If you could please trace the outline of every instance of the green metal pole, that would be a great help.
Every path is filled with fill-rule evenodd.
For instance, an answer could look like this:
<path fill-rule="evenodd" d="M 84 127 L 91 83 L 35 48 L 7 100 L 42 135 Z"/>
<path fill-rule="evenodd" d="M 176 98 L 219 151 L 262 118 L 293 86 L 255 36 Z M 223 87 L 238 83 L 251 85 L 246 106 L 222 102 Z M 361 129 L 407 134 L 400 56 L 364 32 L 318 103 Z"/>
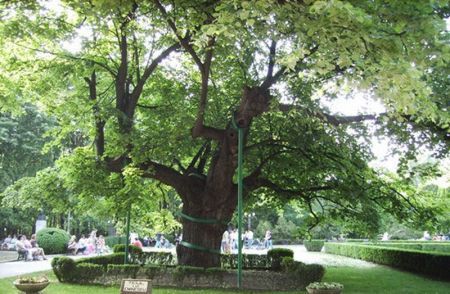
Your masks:
<path fill-rule="evenodd" d="M 242 198 L 243 190 L 243 174 L 242 170 L 243 158 L 243 134 L 244 132 L 242 128 L 238 128 L 238 288 L 241 289 L 242 285 L 242 228 L 243 202 Z"/>
<path fill-rule="evenodd" d="M 131 201 L 129 201 L 126 220 L 127 224 L 126 225 L 126 236 L 125 251 L 125 255 L 124 264 L 128 264 L 129 247 L 130 229 L 130 217 L 131 205 Z"/>

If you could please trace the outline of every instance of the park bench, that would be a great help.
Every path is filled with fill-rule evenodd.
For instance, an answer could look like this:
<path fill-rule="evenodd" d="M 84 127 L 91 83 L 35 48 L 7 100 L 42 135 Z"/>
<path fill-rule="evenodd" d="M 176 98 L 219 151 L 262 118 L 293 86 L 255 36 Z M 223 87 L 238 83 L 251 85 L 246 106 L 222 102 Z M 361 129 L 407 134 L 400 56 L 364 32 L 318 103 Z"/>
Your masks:
<path fill-rule="evenodd" d="M 27 259 L 27 253 L 29 253 L 25 250 L 17 250 L 18 255 L 17 260 L 18 261 L 23 259 L 25 262 Z"/>

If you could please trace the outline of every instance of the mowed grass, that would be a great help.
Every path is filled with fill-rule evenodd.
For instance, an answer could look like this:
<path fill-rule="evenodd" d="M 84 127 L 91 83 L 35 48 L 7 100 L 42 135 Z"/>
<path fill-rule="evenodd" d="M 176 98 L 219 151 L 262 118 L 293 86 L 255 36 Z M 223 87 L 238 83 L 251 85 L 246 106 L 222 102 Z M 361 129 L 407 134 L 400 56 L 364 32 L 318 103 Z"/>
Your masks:
<path fill-rule="evenodd" d="M 413 294 L 417 293 L 438 294 L 446 294 L 450 293 L 450 282 L 445 282 L 432 280 L 416 275 L 382 266 L 377 266 L 369 268 L 339 267 L 328 267 L 323 281 L 328 282 L 338 282 L 344 284 L 344 294 L 357 293 L 378 293 L 382 294 L 389 293 L 401 294 L 402 293 Z M 52 272 L 44 272 L 42 273 L 36 273 L 26 276 L 37 276 L 45 274 L 50 279 L 51 283 L 42 293 L 45 294 L 80 294 L 88 293 L 99 294 L 119 294 L 119 287 L 84 286 L 59 283 Z M 153 288 L 152 294 L 206 294 L 255 293 L 261 293 L 261 291 L 212 290 L 157 288 Z M 10 278 L 0 279 L 0 293 L 5 294 L 18 294 L 12 283 L 15 279 L 15 277 Z M 269 290 L 264 293 L 294 294 L 307 293 L 304 291 L 291 291 L 285 292 L 281 291 L 275 292 Z"/>

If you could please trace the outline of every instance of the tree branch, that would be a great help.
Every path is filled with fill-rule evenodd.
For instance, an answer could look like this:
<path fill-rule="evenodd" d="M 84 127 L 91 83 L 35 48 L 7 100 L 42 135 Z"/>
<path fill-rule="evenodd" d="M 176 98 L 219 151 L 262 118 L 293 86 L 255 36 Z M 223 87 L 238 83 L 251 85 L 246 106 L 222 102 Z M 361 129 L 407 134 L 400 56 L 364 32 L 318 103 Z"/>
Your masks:
<path fill-rule="evenodd" d="M 190 36 L 189 31 L 184 38 L 180 35 L 178 31 L 174 21 L 169 17 L 166 10 L 159 0 L 154 0 L 154 2 L 157 7 L 160 11 L 161 13 L 168 23 L 170 27 L 178 39 L 181 45 L 191 56 L 201 72 L 205 71 L 204 70 L 203 67 L 204 67 L 199 57 L 193 48 L 190 43 Z"/>
<path fill-rule="evenodd" d="M 93 109 L 93 114 L 95 122 L 95 127 L 96 131 L 95 142 L 97 154 L 98 157 L 102 157 L 104 153 L 104 142 L 105 144 L 104 135 L 104 129 L 105 121 L 101 119 L 100 110 L 97 100 L 97 89 L 96 74 L 95 69 L 92 73 L 90 78 L 85 77 L 85 81 L 87 82 L 89 89 L 89 99 L 94 102 Z"/>
<path fill-rule="evenodd" d="M 142 177 L 152 178 L 157 180 L 176 189 L 178 189 L 184 185 L 184 179 L 183 175 L 179 173 L 174 169 L 158 163 L 153 161 L 148 161 L 137 166 L 144 172 Z"/>
<path fill-rule="evenodd" d="M 131 117 L 134 115 L 135 109 L 143 89 L 144 85 L 150 76 L 155 70 L 161 61 L 167 57 L 174 51 L 180 47 L 179 43 L 175 43 L 165 50 L 157 57 L 153 60 L 151 64 L 145 69 L 143 74 L 141 78 L 137 83 L 130 96 L 130 100 L 127 106 L 127 114 Z"/>

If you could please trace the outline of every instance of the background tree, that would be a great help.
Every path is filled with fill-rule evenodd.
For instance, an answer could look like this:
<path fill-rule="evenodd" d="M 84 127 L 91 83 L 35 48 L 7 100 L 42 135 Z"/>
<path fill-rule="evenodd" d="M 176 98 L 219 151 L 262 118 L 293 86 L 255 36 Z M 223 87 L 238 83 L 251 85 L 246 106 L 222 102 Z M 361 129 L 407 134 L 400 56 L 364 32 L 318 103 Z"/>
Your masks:
<path fill-rule="evenodd" d="M 25 87 L 58 121 L 62 128 L 60 134 L 80 132 L 90 137 L 92 144 L 78 149 L 60 163 L 71 189 L 93 199 L 113 197 L 118 207 L 123 207 L 135 197 L 143 197 L 141 185 L 149 178 L 174 188 L 183 202 L 182 213 L 191 217 L 217 220 L 211 225 L 182 218 L 184 241 L 202 247 L 204 251 L 178 246 L 177 251 L 179 264 L 209 267 L 219 265 L 219 255 L 211 251 L 220 247 L 221 236 L 235 209 L 237 187 L 234 179 L 237 162 L 237 134 L 234 124 L 245 129 L 245 201 L 282 203 L 296 198 L 310 213 L 311 227 L 323 220 L 320 211 L 344 220 L 369 221 L 369 226 L 377 226 L 378 207 L 401 218 L 430 217 L 429 211 L 421 210 L 412 193 L 405 193 L 381 178 L 366 164 L 372 157 L 367 140 L 369 133 L 362 121 L 377 123 L 381 133 L 400 134 L 399 140 L 407 142 L 408 150 L 415 151 L 417 144 L 440 140 L 435 152 L 446 153 L 450 116 L 428 76 L 432 67 L 448 64 L 448 35 L 445 24 L 448 8 L 448 1 L 270 1 L 122 1 L 112 6 L 110 2 L 97 0 L 92 2 L 64 1 L 63 8 L 56 10 L 40 2 L 33 5 L 12 2 L 4 11 L 0 28 L 5 64 L 9 67 L 16 59 L 14 77 L 18 81 L 32 80 Z M 340 116 L 325 108 L 320 100 L 339 94 L 344 87 L 356 88 L 371 94 L 371 99 L 382 100 L 387 113 Z M 65 45 L 75 37 L 82 41 L 79 50 L 66 50 Z M 424 135 L 412 140 L 406 136 L 413 129 Z"/>

